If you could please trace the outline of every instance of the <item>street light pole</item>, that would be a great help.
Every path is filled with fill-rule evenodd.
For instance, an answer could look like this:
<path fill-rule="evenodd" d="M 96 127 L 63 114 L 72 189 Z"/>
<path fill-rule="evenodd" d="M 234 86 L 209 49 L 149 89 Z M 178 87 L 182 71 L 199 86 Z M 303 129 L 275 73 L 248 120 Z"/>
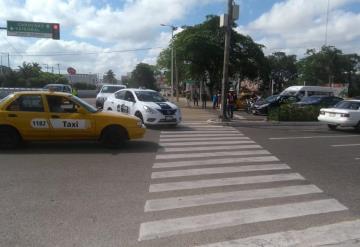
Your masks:
<path fill-rule="evenodd" d="M 220 117 L 222 121 L 226 121 L 228 119 L 226 113 L 226 93 L 228 85 L 228 73 L 229 61 L 230 45 L 231 33 L 233 21 L 233 0 L 228 0 L 228 11 L 227 18 L 228 18 L 225 35 L 224 55 L 223 70 L 222 86 L 221 99 L 221 107 L 222 109 Z"/>
<path fill-rule="evenodd" d="M 174 95 L 174 46 L 172 43 L 171 54 L 171 96 L 173 99 Z M 160 24 L 162 26 L 166 26 L 171 28 L 172 34 L 172 40 L 173 42 L 174 35 L 174 31 L 178 30 L 177 29 L 177 27 L 172 25 Z M 178 94 L 178 89 L 177 91 L 177 96 Z"/>

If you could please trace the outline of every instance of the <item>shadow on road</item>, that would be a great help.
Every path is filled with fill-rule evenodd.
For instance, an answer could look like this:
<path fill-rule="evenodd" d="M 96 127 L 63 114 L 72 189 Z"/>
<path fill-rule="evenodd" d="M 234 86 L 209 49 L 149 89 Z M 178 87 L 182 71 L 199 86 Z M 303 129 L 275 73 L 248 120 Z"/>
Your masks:
<path fill-rule="evenodd" d="M 122 147 L 116 148 L 106 148 L 100 145 L 99 143 L 90 141 L 72 141 L 67 142 L 30 142 L 23 145 L 23 146 L 13 150 L 0 150 L 0 154 L 12 154 L 16 155 L 27 154 L 93 154 L 91 153 L 100 154 L 110 154 L 115 155 L 123 153 L 152 153 L 156 152 L 160 147 L 158 143 L 147 141 L 130 141 L 125 143 Z"/>

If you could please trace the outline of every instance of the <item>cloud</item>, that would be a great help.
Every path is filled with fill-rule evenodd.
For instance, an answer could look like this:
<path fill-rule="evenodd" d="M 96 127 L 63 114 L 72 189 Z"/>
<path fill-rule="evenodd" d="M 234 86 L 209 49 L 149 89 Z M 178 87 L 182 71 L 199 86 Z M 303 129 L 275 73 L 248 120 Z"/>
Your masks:
<path fill-rule="evenodd" d="M 271 53 L 277 50 L 286 50 L 302 57 L 307 48 L 319 48 L 325 43 L 327 0 L 288 0 L 286 1 L 277 3 L 267 12 L 263 14 L 257 19 L 245 26 L 240 26 L 237 30 L 241 33 L 247 34 L 251 36 L 258 42 L 264 44 L 267 48 L 265 53 Z M 360 46 L 359 42 L 360 36 L 360 29 L 357 27 L 360 22 L 360 13 L 355 13 L 350 11 L 346 11 L 342 8 L 359 1 L 360 0 L 332 0 L 330 3 L 327 37 L 327 44 L 336 46 L 337 48 L 344 49 L 344 52 L 356 52 L 360 50 Z"/>

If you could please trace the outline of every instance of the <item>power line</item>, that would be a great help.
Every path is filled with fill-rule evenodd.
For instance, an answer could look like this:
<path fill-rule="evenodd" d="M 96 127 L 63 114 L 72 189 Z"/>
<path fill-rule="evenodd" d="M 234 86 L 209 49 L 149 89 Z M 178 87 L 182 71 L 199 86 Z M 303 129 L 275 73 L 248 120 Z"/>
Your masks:
<path fill-rule="evenodd" d="M 90 52 L 70 53 L 49 53 L 45 54 L 37 53 L 32 54 L 24 53 L 15 53 L 9 55 L 13 56 L 28 56 L 37 57 L 60 56 L 72 56 L 91 55 L 105 54 L 118 53 L 122 53 L 131 52 L 142 51 L 160 49 L 164 49 L 164 47 L 153 47 L 151 48 L 141 48 L 137 49 L 119 50 L 108 51 L 94 52 Z"/>

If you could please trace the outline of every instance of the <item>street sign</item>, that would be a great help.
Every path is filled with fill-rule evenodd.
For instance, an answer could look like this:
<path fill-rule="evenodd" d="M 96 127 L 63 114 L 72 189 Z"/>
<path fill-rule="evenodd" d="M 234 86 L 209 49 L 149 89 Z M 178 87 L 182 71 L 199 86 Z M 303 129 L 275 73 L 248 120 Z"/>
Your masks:
<path fill-rule="evenodd" d="M 41 38 L 45 38 L 60 39 L 60 24 L 56 23 L 47 23 L 35 22 L 13 21 L 7 21 L 7 35 L 10 36 L 32 37 Z"/>

